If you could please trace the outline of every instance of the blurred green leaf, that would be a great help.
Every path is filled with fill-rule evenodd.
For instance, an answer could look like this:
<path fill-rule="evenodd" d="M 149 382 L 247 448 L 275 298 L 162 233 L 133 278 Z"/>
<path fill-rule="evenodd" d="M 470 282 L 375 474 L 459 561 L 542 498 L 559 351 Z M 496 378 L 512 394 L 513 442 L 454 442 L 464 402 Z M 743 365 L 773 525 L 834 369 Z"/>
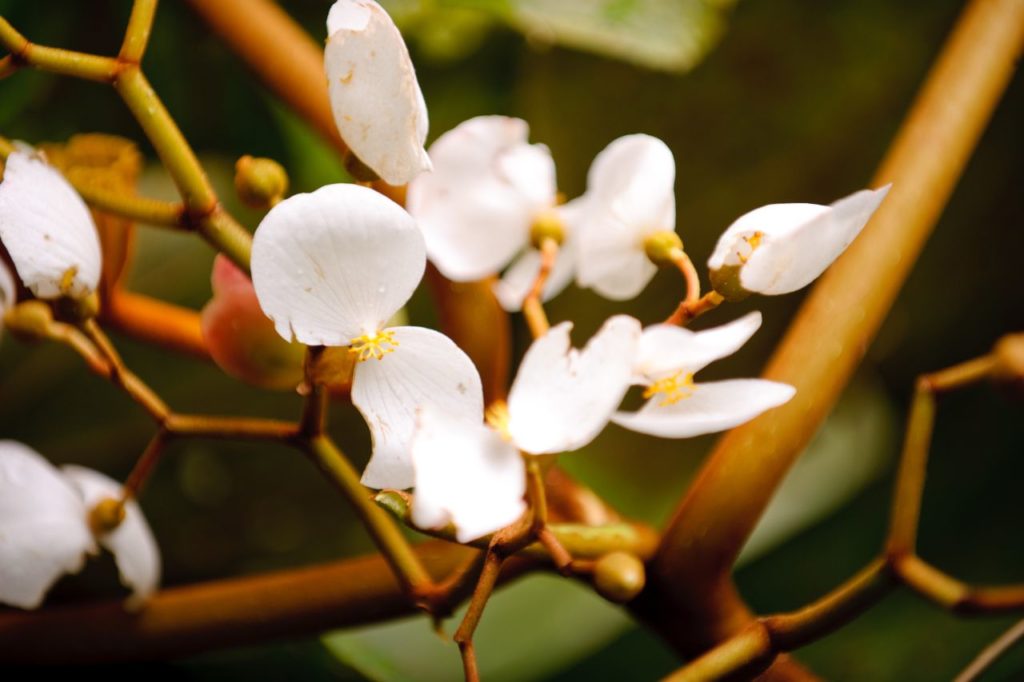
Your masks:
<path fill-rule="evenodd" d="M 595 652 L 626 630 L 631 622 L 623 610 L 606 602 L 588 589 L 572 581 L 549 575 L 534 575 L 501 589 L 490 600 L 474 640 L 482 678 L 494 682 L 542 679 Z M 450 639 L 443 639 L 434 633 L 426 617 L 416 617 L 397 622 L 327 635 L 324 640 L 329 649 L 343 662 L 378 682 L 441 682 L 462 678 L 462 668 L 458 648 Z M 462 608 L 450 622 L 455 627 L 465 612 Z"/>

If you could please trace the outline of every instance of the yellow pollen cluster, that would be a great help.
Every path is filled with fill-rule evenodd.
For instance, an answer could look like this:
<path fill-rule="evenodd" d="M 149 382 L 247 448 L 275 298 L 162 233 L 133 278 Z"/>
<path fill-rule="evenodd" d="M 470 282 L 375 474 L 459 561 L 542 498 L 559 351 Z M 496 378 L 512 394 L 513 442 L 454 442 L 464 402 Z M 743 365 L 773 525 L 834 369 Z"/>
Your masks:
<path fill-rule="evenodd" d="M 650 398 L 658 394 L 664 394 L 664 398 L 658 406 L 665 406 L 672 405 L 692 395 L 695 389 L 693 378 L 693 373 L 680 370 L 674 374 L 654 382 L 653 384 L 646 388 L 643 394 L 643 398 Z"/>
<path fill-rule="evenodd" d="M 78 270 L 77 266 L 71 266 L 63 273 L 59 285 L 59 290 L 63 295 L 67 295 L 70 291 L 74 282 L 74 279 L 77 274 Z"/>
<path fill-rule="evenodd" d="M 485 421 L 506 440 L 510 439 L 509 428 L 509 414 L 507 404 L 503 401 L 499 400 L 491 404 L 485 411 Z"/>
<path fill-rule="evenodd" d="M 371 359 L 381 360 L 385 355 L 394 351 L 399 344 L 394 337 L 394 331 L 384 330 L 375 333 L 354 338 L 350 341 L 349 352 L 355 355 L 357 361 L 361 362 Z"/>
<path fill-rule="evenodd" d="M 742 264 L 745 264 L 753 253 L 760 245 L 764 236 L 762 232 L 757 231 L 751 235 L 742 237 L 743 241 L 750 247 L 749 253 L 745 254 L 741 252 L 737 252 L 737 256 Z"/>

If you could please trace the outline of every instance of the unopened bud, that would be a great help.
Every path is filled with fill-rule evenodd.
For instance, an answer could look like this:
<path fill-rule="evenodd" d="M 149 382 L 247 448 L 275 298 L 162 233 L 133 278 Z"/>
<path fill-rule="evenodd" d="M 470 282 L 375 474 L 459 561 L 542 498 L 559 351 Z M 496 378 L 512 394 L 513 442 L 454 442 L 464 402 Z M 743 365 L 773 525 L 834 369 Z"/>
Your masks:
<path fill-rule="evenodd" d="M 108 533 L 116 529 L 123 521 L 125 517 L 125 507 L 122 501 L 111 498 L 105 498 L 98 503 L 89 513 L 89 524 L 94 533 L 99 534 L 103 534 Z"/>
<path fill-rule="evenodd" d="M 643 590 L 645 583 L 645 569 L 643 563 L 634 555 L 624 552 L 612 552 L 602 557 L 596 562 L 593 572 L 593 581 L 597 592 L 610 601 L 617 603 L 626 603 L 633 599 Z"/>
<path fill-rule="evenodd" d="M 709 278 L 713 289 L 726 300 L 732 302 L 740 301 L 748 297 L 751 292 L 742 287 L 740 276 L 742 265 L 723 265 L 722 267 L 709 271 Z"/>
<path fill-rule="evenodd" d="M 1020 332 L 1003 336 L 995 345 L 992 352 L 996 362 L 993 372 L 993 379 L 999 384 L 1009 389 L 1014 395 L 1024 397 L 1024 332 Z"/>
<path fill-rule="evenodd" d="M 27 340 L 45 337 L 49 327 L 53 320 L 51 308 L 46 303 L 40 300 L 30 300 L 19 304 L 9 309 L 4 318 L 4 326 L 15 335 Z"/>
<path fill-rule="evenodd" d="M 268 209 L 282 199 L 287 191 L 289 183 L 287 173 L 281 165 L 272 159 L 255 157 L 247 155 L 238 159 L 235 169 L 235 185 L 238 195 L 247 205 L 260 209 Z"/>
<path fill-rule="evenodd" d="M 648 235 L 644 241 L 644 248 L 647 256 L 654 264 L 665 267 L 673 265 L 676 258 L 683 250 L 683 243 L 680 237 L 675 231 L 661 230 Z"/>
<path fill-rule="evenodd" d="M 556 211 L 552 210 L 548 210 L 539 214 L 534 220 L 530 228 L 530 240 L 533 247 L 540 250 L 544 242 L 549 239 L 553 240 L 560 245 L 564 242 L 565 236 L 565 230 L 563 222 Z"/>

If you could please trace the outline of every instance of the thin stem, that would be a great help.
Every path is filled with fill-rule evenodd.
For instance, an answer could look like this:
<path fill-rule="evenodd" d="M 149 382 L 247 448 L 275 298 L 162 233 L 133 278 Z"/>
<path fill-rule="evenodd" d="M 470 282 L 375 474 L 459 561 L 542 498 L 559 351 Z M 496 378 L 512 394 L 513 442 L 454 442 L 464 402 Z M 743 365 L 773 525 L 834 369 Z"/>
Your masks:
<path fill-rule="evenodd" d="M 119 355 L 107 336 L 103 332 L 94 320 L 86 320 L 80 327 L 86 336 L 110 365 L 109 379 L 124 391 L 137 403 L 144 408 L 157 423 L 162 425 L 167 419 L 170 414 L 170 409 L 154 391 L 124 365 Z"/>
<path fill-rule="evenodd" d="M 99 317 L 111 328 L 134 338 L 171 350 L 206 359 L 210 357 L 201 326 L 200 315 L 195 311 L 145 296 L 126 291 L 119 287 L 110 290 Z"/>
<path fill-rule="evenodd" d="M 1024 639 L 1024 620 L 1021 620 L 1011 627 L 998 638 L 979 653 L 977 657 L 955 678 L 954 682 L 973 682 L 988 668 L 1015 645 Z"/>
<path fill-rule="evenodd" d="M 459 646 L 463 661 L 466 682 L 479 682 L 479 676 L 472 639 L 486 605 L 496 585 L 503 561 L 502 557 L 493 546 L 487 550 L 482 570 L 476 584 L 468 609 L 453 638 Z"/>
<path fill-rule="evenodd" d="M 300 432 L 299 425 L 293 422 L 259 418 L 179 414 L 171 414 L 163 426 L 169 434 L 178 437 L 208 438 L 287 442 L 296 439 Z"/>
<path fill-rule="evenodd" d="M 11 68 L 19 64 L 27 64 L 40 69 L 63 75 L 67 75 L 100 82 L 112 82 L 122 66 L 116 59 L 33 44 L 11 26 L 5 18 L 0 17 L 0 41 L 11 53 Z"/>
<path fill-rule="evenodd" d="M 697 317 L 705 313 L 718 307 L 725 299 L 716 291 L 712 290 L 694 302 L 682 301 L 674 312 L 665 320 L 665 324 L 684 326 Z"/>
<path fill-rule="evenodd" d="M 135 0 L 132 9 L 122 46 L 118 58 L 123 61 L 137 64 L 141 61 L 147 46 L 157 6 L 157 0 Z"/>
<path fill-rule="evenodd" d="M 555 239 L 548 237 L 542 240 L 540 251 L 541 258 L 539 270 L 531 288 L 522 304 L 522 311 L 533 337 L 538 338 L 546 333 L 549 328 L 549 323 L 541 301 L 544 288 L 557 258 L 559 247 L 558 243 Z"/>
<path fill-rule="evenodd" d="M 186 210 L 183 204 L 121 193 L 87 182 L 83 182 L 79 177 L 70 180 L 75 189 L 88 204 L 95 209 L 149 225 L 170 227 L 178 229 L 187 229 Z"/>
<path fill-rule="evenodd" d="M 907 426 L 904 446 L 893 503 L 887 552 L 893 556 L 914 551 L 926 473 L 929 449 L 935 418 L 936 407 L 935 394 L 963 387 L 989 377 L 995 366 L 995 358 L 989 354 L 937 372 L 921 376 L 917 381 Z"/>
<path fill-rule="evenodd" d="M 686 284 L 686 295 L 682 303 L 690 305 L 695 304 L 700 298 L 700 282 L 698 273 L 692 261 L 687 253 L 681 249 L 672 249 L 670 256 L 673 263 L 679 270 L 683 276 Z"/>
<path fill-rule="evenodd" d="M 306 450 L 320 468 L 344 494 L 403 584 L 410 597 L 417 600 L 432 592 L 433 581 L 398 528 L 385 511 L 375 504 L 367 489 L 360 483 L 359 475 L 336 445 L 327 436 L 321 435 L 310 440 L 305 444 Z"/>
<path fill-rule="evenodd" d="M 161 428 L 151 440 L 133 467 L 123 486 L 123 496 L 122 501 L 132 498 L 137 498 L 145 483 L 161 458 L 167 441 L 167 432 Z"/>
<path fill-rule="evenodd" d="M 328 402 L 328 393 L 324 385 L 316 380 L 316 366 L 324 351 L 324 347 L 320 346 L 308 347 L 305 358 L 305 384 L 309 392 L 305 397 L 301 419 L 301 433 L 308 437 L 316 437 L 324 432 Z"/>

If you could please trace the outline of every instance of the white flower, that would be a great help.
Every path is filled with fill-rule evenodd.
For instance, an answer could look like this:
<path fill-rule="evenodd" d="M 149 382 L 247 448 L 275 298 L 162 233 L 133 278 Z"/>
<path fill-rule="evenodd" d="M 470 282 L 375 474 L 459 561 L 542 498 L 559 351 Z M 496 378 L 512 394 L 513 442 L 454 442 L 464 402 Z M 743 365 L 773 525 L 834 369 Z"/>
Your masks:
<path fill-rule="evenodd" d="M 101 251 L 97 231 L 87 207 L 72 187 L 56 169 L 46 163 L 40 155 L 24 151 L 15 151 L 8 156 L 0 189 L 0 239 L 7 249 L 24 284 L 39 298 L 50 299 L 65 296 L 82 299 L 97 289 L 101 270 Z"/>
<path fill-rule="evenodd" d="M 862 190 L 835 202 L 829 206 L 799 203 L 767 205 L 751 211 L 737 219 L 721 236 L 708 262 L 715 290 L 730 300 L 738 300 L 751 293 L 778 295 L 798 290 L 812 282 L 842 253 L 857 236 L 886 196 L 891 185 L 875 190 Z"/>
<path fill-rule="evenodd" d="M 611 421 L 631 430 L 666 438 L 685 438 L 729 429 L 749 420 L 768 409 L 785 403 L 794 395 L 795 389 L 787 384 L 757 379 L 743 379 L 698 383 L 693 380 L 694 374 L 715 360 L 728 356 L 740 348 L 761 325 L 761 314 L 753 312 L 728 324 L 704 331 L 696 332 L 670 325 L 654 325 L 643 331 L 634 369 L 636 383 L 647 387 L 643 397 L 651 398 L 638 412 L 617 412 Z"/>
<path fill-rule="evenodd" d="M 121 499 L 121 485 L 93 470 L 69 466 L 60 471 L 29 447 L 14 441 L 0 441 L 0 602 L 28 609 L 37 608 L 51 586 L 65 573 L 75 573 L 82 568 L 86 555 L 97 553 L 96 539 L 114 555 L 123 583 L 134 591 L 128 606 L 138 606 L 154 592 L 159 581 L 159 551 L 138 505 L 133 500 L 126 503 L 124 519 L 116 529 L 95 539 L 89 525 L 89 510 L 103 498 Z"/>
<path fill-rule="evenodd" d="M 549 227 L 568 239 L 571 235 L 567 223 L 572 215 L 571 207 L 556 207 L 557 193 L 554 162 L 546 145 L 528 143 L 528 124 L 520 119 L 501 116 L 481 116 L 466 121 L 439 137 L 430 148 L 434 171 L 420 176 L 409 185 L 407 207 L 423 229 L 428 257 L 446 277 L 454 281 L 477 281 L 497 273 L 521 254 L 511 266 L 497 292 L 504 307 L 517 311 L 540 269 L 540 253 L 531 246 L 532 229 Z M 571 281 L 573 269 L 571 248 L 562 248 L 543 293 L 545 300 L 557 294 Z"/>
<path fill-rule="evenodd" d="M 401 186 L 432 166 L 423 146 L 428 128 L 427 110 L 407 48 L 398 29 L 384 9 L 373 0 L 339 0 L 331 7 L 327 20 L 328 38 L 324 57 L 330 100 L 338 130 L 351 151 L 367 166 L 389 184 Z"/>
<path fill-rule="evenodd" d="M 412 511 L 414 524 L 435 529 L 453 522 L 459 541 L 467 542 L 513 523 L 524 512 L 525 470 L 520 451 L 533 455 L 563 452 L 581 448 L 599 435 L 628 388 L 640 333 L 640 323 L 627 316 L 617 316 L 610 319 L 581 351 L 571 348 L 569 337 L 571 323 L 561 323 L 535 341 L 524 357 L 512 387 L 507 406 L 489 409 L 488 426 L 429 407 L 421 409 L 417 430 L 412 442 L 412 457 L 415 470 L 415 491 Z"/>
<path fill-rule="evenodd" d="M 525 465 L 518 449 L 492 429 L 483 424 L 449 416 L 431 407 L 424 407 L 419 412 L 417 426 L 412 445 L 412 459 L 415 470 L 415 492 L 411 511 L 413 523 L 422 528 L 441 528 L 451 523 L 455 526 L 457 541 L 468 542 L 513 523 L 525 510 Z"/>
<path fill-rule="evenodd" d="M 654 276 L 657 267 L 647 255 L 646 245 L 649 238 L 660 233 L 673 233 L 675 226 L 675 199 L 674 195 L 675 165 L 672 153 L 662 141 L 649 135 L 635 134 L 618 138 L 607 146 L 594 160 L 588 174 L 585 214 L 582 219 L 583 228 L 576 242 L 576 281 L 579 286 L 591 288 L 604 297 L 615 300 L 631 299 L 638 295 Z"/>
<path fill-rule="evenodd" d="M 366 419 L 373 438 L 373 454 L 362 478 L 364 484 L 378 488 L 408 488 L 414 483 L 408 447 L 415 425 L 416 408 L 429 403 L 453 415 L 479 419 L 483 406 L 481 380 L 471 360 L 446 336 L 433 330 L 414 326 L 385 327 L 388 320 L 408 301 L 426 269 L 423 238 L 412 217 L 394 202 L 369 189 L 355 185 L 330 185 L 308 194 L 295 195 L 277 204 L 260 223 L 254 238 L 251 265 L 253 282 L 260 305 L 283 338 L 311 345 L 348 346 L 357 360 L 352 391 L 353 402 Z"/>

